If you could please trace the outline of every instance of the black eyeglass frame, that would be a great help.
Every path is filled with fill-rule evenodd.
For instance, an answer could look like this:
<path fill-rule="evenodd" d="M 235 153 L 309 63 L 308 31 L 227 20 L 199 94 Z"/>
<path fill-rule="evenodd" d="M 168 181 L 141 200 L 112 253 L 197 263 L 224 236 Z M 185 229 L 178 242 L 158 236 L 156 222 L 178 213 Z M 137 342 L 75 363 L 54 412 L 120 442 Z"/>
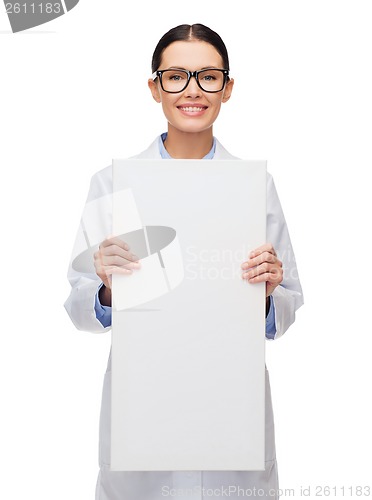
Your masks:
<path fill-rule="evenodd" d="M 184 91 L 187 87 L 191 79 L 191 77 L 195 77 L 195 79 L 200 89 L 204 92 L 211 93 L 215 93 L 220 92 L 225 88 L 226 83 L 229 79 L 229 70 L 225 69 L 215 68 L 205 68 L 201 70 L 191 71 L 179 68 L 167 68 L 169 69 L 155 71 L 152 75 L 152 79 L 154 80 L 159 77 L 161 87 L 164 92 L 171 93 L 179 93 Z M 167 71 L 171 71 L 173 70 L 183 71 L 181 72 L 187 73 L 188 77 L 187 81 L 185 85 L 181 90 L 177 91 L 173 91 L 165 90 L 163 86 L 162 77 L 163 73 Z M 222 88 L 219 90 L 205 90 L 201 85 L 198 79 L 199 73 L 204 72 L 209 70 L 218 71 L 222 72 L 224 76 Z"/>

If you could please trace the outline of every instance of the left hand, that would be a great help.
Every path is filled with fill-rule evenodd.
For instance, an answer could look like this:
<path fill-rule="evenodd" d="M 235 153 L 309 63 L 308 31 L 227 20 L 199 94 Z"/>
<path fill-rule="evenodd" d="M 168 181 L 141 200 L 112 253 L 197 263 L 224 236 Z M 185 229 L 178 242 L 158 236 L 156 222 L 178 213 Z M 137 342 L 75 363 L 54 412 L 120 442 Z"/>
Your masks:
<path fill-rule="evenodd" d="M 278 259 L 274 248 L 271 243 L 267 243 L 250 252 L 248 260 L 242 263 L 241 267 L 243 270 L 242 279 L 247 279 L 249 283 L 266 282 L 266 297 L 269 297 L 275 289 L 283 280 L 283 275 L 282 262 Z"/>

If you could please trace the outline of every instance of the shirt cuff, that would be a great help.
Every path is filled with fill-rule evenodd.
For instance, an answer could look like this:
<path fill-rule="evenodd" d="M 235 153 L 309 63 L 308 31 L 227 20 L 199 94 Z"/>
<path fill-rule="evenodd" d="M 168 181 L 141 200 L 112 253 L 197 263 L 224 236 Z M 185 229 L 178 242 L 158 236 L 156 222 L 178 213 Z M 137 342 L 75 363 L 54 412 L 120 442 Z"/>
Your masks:
<path fill-rule="evenodd" d="M 274 340 L 275 335 L 276 331 L 275 316 L 275 308 L 273 299 L 272 295 L 269 296 L 270 300 L 270 303 L 269 312 L 266 318 L 266 337 L 271 340 Z"/>
<path fill-rule="evenodd" d="M 106 327 L 111 326 L 111 313 L 112 309 L 111 306 L 104 306 L 100 303 L 99 296 L 99 291 L 103 285 L 103 281 L 98 288 L 95 297 L 95 308 L 96 318 L 99 320 L 103 327 Z"/>

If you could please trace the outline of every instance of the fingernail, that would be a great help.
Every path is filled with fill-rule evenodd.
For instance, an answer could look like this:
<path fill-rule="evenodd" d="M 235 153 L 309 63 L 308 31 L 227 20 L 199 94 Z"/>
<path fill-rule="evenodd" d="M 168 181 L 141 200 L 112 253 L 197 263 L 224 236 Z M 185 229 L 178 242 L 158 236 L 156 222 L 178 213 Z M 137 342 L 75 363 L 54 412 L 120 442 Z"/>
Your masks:
<path fill-rule="evenodd" d="M 125 250 L 129 250 L 129 245 L 125 243 L 124 246 Z"/>

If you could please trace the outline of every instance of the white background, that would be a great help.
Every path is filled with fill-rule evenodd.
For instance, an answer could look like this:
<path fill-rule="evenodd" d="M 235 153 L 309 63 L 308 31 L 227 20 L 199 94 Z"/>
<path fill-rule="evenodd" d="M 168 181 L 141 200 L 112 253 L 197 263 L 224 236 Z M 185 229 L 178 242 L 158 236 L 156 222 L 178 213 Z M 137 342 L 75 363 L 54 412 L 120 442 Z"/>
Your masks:
<path fill-rule="evenodd" d="M 338 487 L 337 496 L 350 496 L 349 487 L 370 485 L 371 412 L 370 399 L 372 331 L 369 312 L 370 250 L 367 240 L 371 225 L 369 200 L 371 159 L 372 76 L 370 70 L 372 39 L 370 2 L 360 0 L 209 2 L 137 2 L 81 0 L 77 7 L 63 17 L 24 33 L 12 34 L 3 8 L 0 15 L 1 95 L 0 136 L 2 251 L 1 415 L 0 438 L 1 446 L 2 496 L 8 500 L 31 497 L 52 500 L 92 499 L 98 470 L 98 426 L 102 381 L 110 346 L 110 334 L 99 335 L 76 331 L 62 305 L 70 292 L 65 272 L 92 173 L 110 164 L 113 157 L 127 157 L 144 149 L 167 126 L 160 107 L 153 101 L 147 88 L 152 52 L 161 35 L 176 24 L 202 22 L 219 32 L 227 45 L 236 82 L 232 99 L 224 107 L 213 131 L 229 151 L 246 159 L 267 159 L 282 202 L 293 243 L 305 296 L 305 306 L 298 311 L 297 320 L 281 340 L 266 343 L 273 399 L 280 487 L 294 488 L 299 499 L 301 487 L 311 487 L 311 498 L 315 498 L 316 486 Z"/>

